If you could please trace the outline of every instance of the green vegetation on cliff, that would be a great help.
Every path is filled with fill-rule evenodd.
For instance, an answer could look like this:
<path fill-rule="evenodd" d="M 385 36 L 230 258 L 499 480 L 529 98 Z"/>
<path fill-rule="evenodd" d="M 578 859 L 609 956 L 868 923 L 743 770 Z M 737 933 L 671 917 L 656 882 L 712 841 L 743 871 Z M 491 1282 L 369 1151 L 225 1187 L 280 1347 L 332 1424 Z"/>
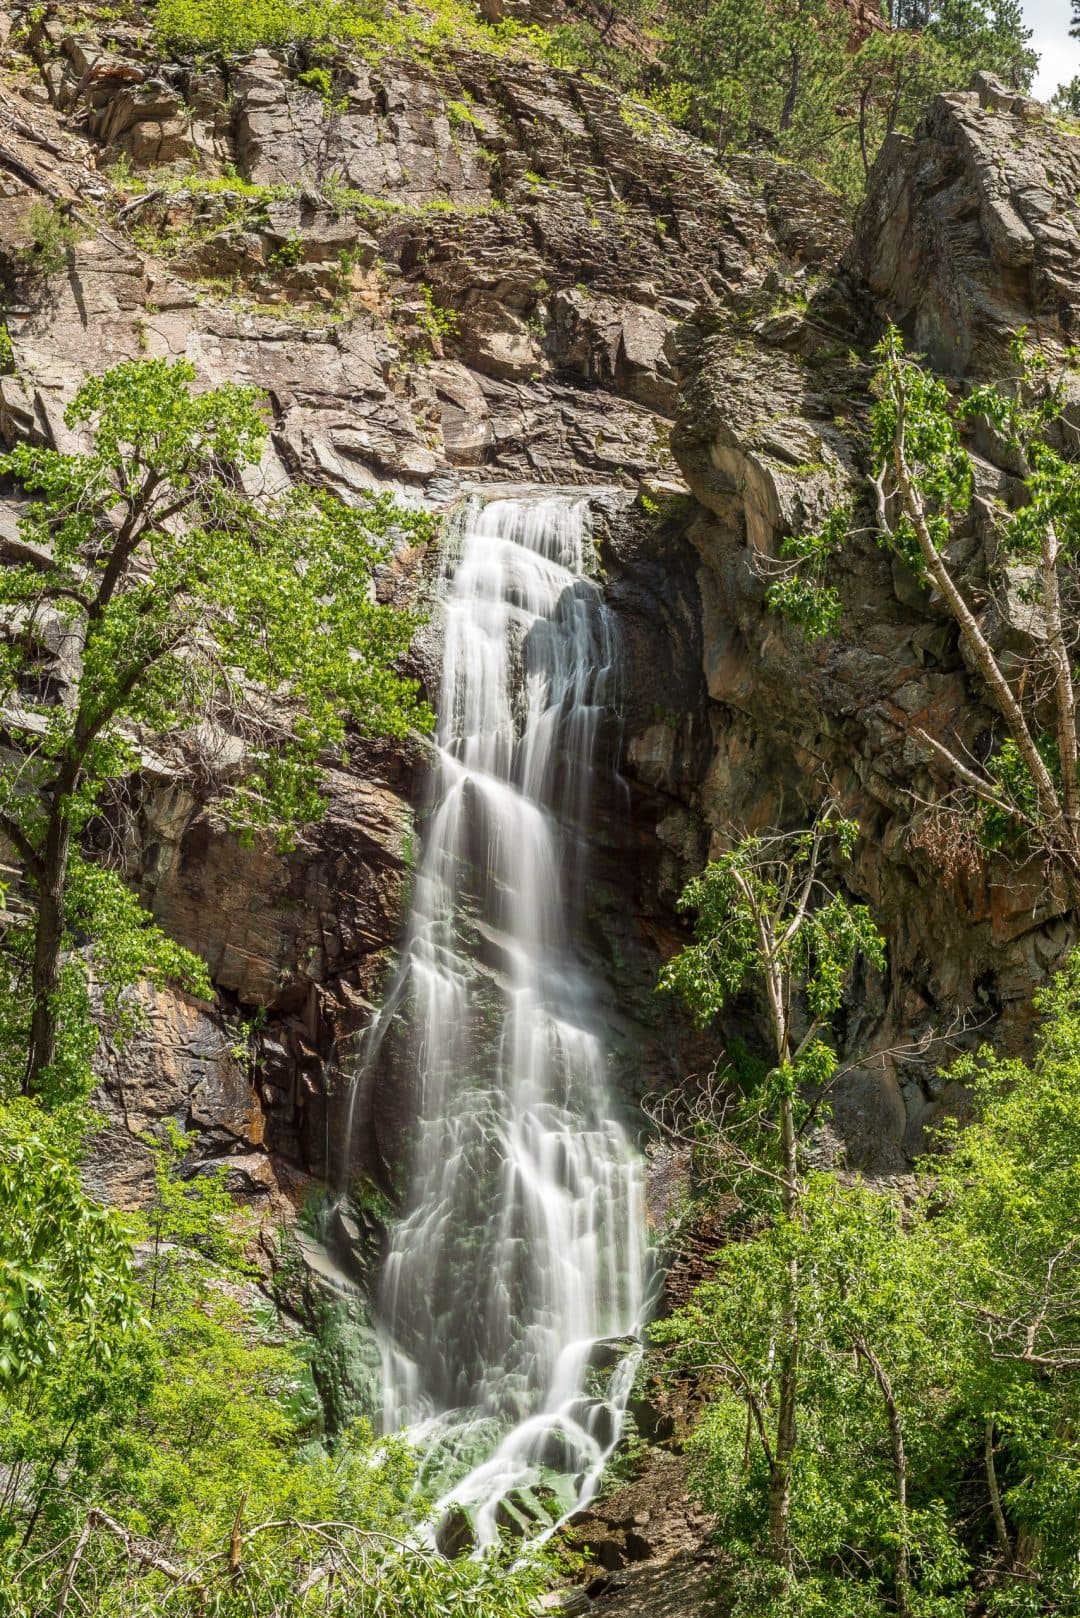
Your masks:
<path fill-rule="evenodd" d="M 376 1442 L 362 1424 L 326 1441 L 303 1340 L 279 1324 L 243 1254 L 253 1233 L 221 1184 L 222 1169 L 182 1179 L 185 1138 L 157 1150 L 157 1199 L 138 1219 L 97 1209 L 81 1191 L 68 1148 L 38 1107 L 22 1101 L 0 1111 L 0 1299 L 4 1349 L 0 1379 L 0 1612 L 13 1618 L 83 1611 L 104 1618 L 149 1618 L 164 1612 L 223 1618 L 301 1618 L 301 1614 L 438 1618 L 451 1611 L 476 1618 L 526 1618 L 539 1585 L 540 1564 L 450 1561 L 410 1541 L 425 1516 L 408 1447 L 392 1439 Z"/>
<path fill-rule="evenodd" d="M 974 1117 L 963 1130 L 945 1132 L 905 1196 L 813 1165 L 814 1126 L 824 1118 L 834 1058 L 815 1071 L 792 1075 L 782 1062 L 742 1095 L 734 1083 L 704 1092 L 691 1119 L 701 1181 L 730 1205 L 731 1242 L 715 1256 L 715 1273 L 676 1314 L 653 1329 L 679 1368 L 697 1377 L 705 1406 L 690 1440 L 696 1491 L 718 1518 L 719 1610 L 734 1617 L 952 1618 L 1073 1613 L 1080 1596 L 1080 956 L 1035 997 L 1042 1022 L 1030 1064 L 984 1051 L 950 1070 L 971 1085 Z M 768 929 L 757 929 L 757 974 L 764 988 L 803 891 L 798 839 L 777 839 Z M 667 973 L 701 1011 L 698 961 L 711 952 L 715 971 L 753 945 L 706 906 L 700 882 L 686 896 L 702 917 L 696 940 Z M 813 976 L 795 977 L 783 1003 L 810 1040 L 815 1019 Z M 792 1094 L 789 1151 L 777 1097 Z M 741 967 L 725 981 L 723 1001 L 743 982 Z M 851 959 L 834 988 L 851 990 Z"/>
<path fill-rule="evenodd" d="M 991 72 L 1021 91 L 1030 85 L 1037 60 L 1017 0 L 945 0 L 919 7 L 917 18 L 901 7 L 894 22 L 859 32 L 848 10 L 830 0 L 625 0 L 601 17 L 587 6 L 546 28 L 508 18 L 487 24 L 466 0 L 418 0 L 401 7 L 374 0 L 157 0 L 154 27 L 163 48 L 236 54 L 260 46 L 298 45 L 314 53 L 345 47 L 370 60 L 391 52 L 432 58 L 461 45 L 491 53 L 514 50 L 618 85 L 714 148 L 721 160 L 747 148 L 766 149 L 800 164 L 854 203 L 887 134 L 911 129 L 934 92 L 964 88 L 977 68 Z M 329 84 L 327 68 L 316 66 L 312 72 Z"/>
<path fill-rule="evenodd" d="M 321 811 L 319 787 L 325 754 L 344 743 L 348 723 L 397 737 L 429 718 L 412 682 L 393 669 L 414 631 L 412 616 L 372 601 L 368 585 L 392 527 L 423 537 L 430 522 L 381 498 L 350 508 L 324 493 L 299 489 L 270 501 L 247 498 L 240 477 L 257 463 L 267 438 L 260 400 L 252 390 L 230 385 L 195 394 L 190 364 L 146 361 L 122 364 L 82 385 L 65 415 L 68 427 L 87 432 L 87 447 L 74 454 L 22 443 L 0 460 L 0 474 L 14 478 L 30 497 L 19 523 L 23 563 L 0 572 L 0 602 L 20 627 L 0 655 L 0 698 L 16 750 L 0 767 L 0 830 L 16 854 L 27 919 L 7 932 L 0 976 L 0 1055 L 6 1086 L 55 1101 L 77 1099 L 91 1083 L 90 975 L 122 1021 L 122 990 L 132 982 L 174 979 L 196 994 L 210 992 L 201 964 L 158 932 L 111 871 L 82 859 L 79 841 L 118 785 L 137 770 L 144 751 L 181 747 L 203 727 L 217 727 L 232 759 L 219 807 L 241 834 L 287 838 Z M 93 962 L 71 943 L 80 935 L 92 941 Z"/>
<path fill-rule="evenodd" d="M 1029 86 L 1036 62 L 1018 5 L 1011 0 L 948 0 L 927 10 L 917 28 L 905 25 L 868 30 L 864 39 L 853 39 L 850 13 L 826 0 L 708 0 L 674 0 L 664 26 L 665 99 L 684 125 L 725 153 L 751 144 L 763 146 L 804 166 L 850 199 L 858 196 L 884 138 L 894 130 L 911 130 L 933 92 L 965 87 L 975 69 L 989 70 L 1021 89 Z"/>
<path fill-rule="evenodd" d="M 1080 745 L 1077 738 L 1079 668 L 1072 624 L 1080 578 L 1080 469 L 1062 439 L 1076 373 L 1074 351 L 1055 364 L 1021 333 L 1013 346 L 1013 376 L 956 394 L 919 359 L 905 352 L 899 331 L 891 327 L 876 349 L 871 434 L 873 525 L 878 539 L 923 586 L 937 592 L 999 718 L 1001 728 L 985 758 L 976 758 L 963 742 L 916 726 L 912 733 L 948 786 L 932 807 L 939 842 L 958 848 L 974 837 L 986 848 L 1039 854 L 1073 896 L 1080 881 Z M 819 531 L 786 542 L 784 575 L 769 586 L 769 604 L 814 639 L 836 631 L 843 617 L 840 596 L 829 580 L 830 563 L 847 542 L 854 516 L 846 504 L 833 510 Z M 952 551 L 976 516 L 978 489 L 975 459 L 966 441 L 974 430 L 989 432 L 1002 447 L 1021 482 L 1011 499 L 985 502 L 998 559 L 997 595 L 1002 618 L 1024 634 L 1022 650 L 1005 649 L 980 607 L 982 584 L 965 577 Z"/>

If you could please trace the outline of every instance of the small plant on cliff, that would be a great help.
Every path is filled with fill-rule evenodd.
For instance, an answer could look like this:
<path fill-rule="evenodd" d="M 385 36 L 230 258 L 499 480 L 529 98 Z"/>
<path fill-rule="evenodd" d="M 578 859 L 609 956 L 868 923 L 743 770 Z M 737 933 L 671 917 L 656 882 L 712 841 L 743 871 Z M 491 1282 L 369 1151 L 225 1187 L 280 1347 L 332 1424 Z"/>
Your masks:
<path fill-rule="evenodd" d="M 267 434 L 256 393 L 230 385 L 196 394 L 191 365 L 153 360 L 122 364 L 82 385 L 67 412 L 67 426 L 84 434 L 84 448 L 70 453 L 24 444 L 0 459 L 0 473 L 16 478 L 30 498 L 20 524 L 28 561 L 0 572 L 7 627 L 0 663 L 6 729 L 17 745 L 0 768 L 0 830 L 18 862 L 30 915 L 5 939 L 3 994 L 5 1082 L 28 1093 L 75 1094 L 87 1084 L 95 1031 L 86 996 L 89 972 L 117 988 L 142 977 L 179 977 L 197 992 L 207 986 L 197 962 L 162 936 L 115 875 L 83 858 L 79 841 L 113 789 L 138 770 L 142 748 L 183 748 L 185 735 L 203 721 L 232 732 L 243 759 L 220 804 L 242 836 L 269 835 L 282 842 L 321 812 L 321 758 L 344 741 L 348 723 L 393 736 L 429 721 L 414 684 L 393 670 L 415 627 L 409 615 L 373 602 L 368 583 L 395 527 L 427 536 L 431 520 L 373 497 L 352 509 L 323 493 L 300 489 L 271 502 L 247 499 L 239 477 L 260 455 Z"/>
<path fill-rule="evenodd" d="M 80 237 L 79 229 L 71 220 L 66 209 L 60 204 L 35 203 L 30 210 L 28 218 L 29 240 L 20 253 L 21 266 L 27 275 L 47 278 L 58 273 L 65 267 L 72 249 Z"/>
<path fill-rule="evenodd" d="M 1075 892 L 1080 891 L 1080 763 L 1077 738 L 1078 670 L 1073 623 L 1080 598 L 1080 463 L 1070 453 L 1062 419 L 1067 400 L 1068 369 L 1054 377 L 1048 359 L 1019 336 L 1014 348 L 1015 374 L 1006 384 L 981 384 L 961 399 L 904 348 L 898 331 L 891 329 L 878 347 L 872 427 L 872 488 L 878 538 L 945 604 L 990 704 L 1000 716 L 1001 732 L 990 756 L 980 761 L 959 740 L 918 725 L 912 734 L 956 794 L 975 800 L 985 844 L 1013 844 L 1042 852 Z M 994 434 L 1022 477 L 1023 495 L 1012 509 L 996 508 L 990 513 L 1003 566 L 989 583 L 1004 613 L 1004 592 L 1012 588 L 1026 615 L 1018 625 L 1024 649 L 1004 659 L 995 643 L 983 602 L 951 558 L 950 546 L 973 517 L 976 489 L 974 463 L 961 434 L 972 421 Z M 850 513 L 838 507 L 818 534 L 788 542 L 798 573 L 772 587 L 771 605 L 799 621 L 811 636 L 833 630 L 839 618 L 839 599 L 826 582 L 827 563 L 846 541 Z"/>
<path fill-rule="evenodd" d="M 462 0 L 421 0 L 409 7 L 386 6 L 377 0 L 159 0 L 154 11 L 154 28 L 159 41 L 166 49 L 205 50 L 234 54 L 262 47 L 342 43 L 372 61 L 390 52 L 430 59 L 446 49 L 464 46 L 500 55 L 510 48 L 531 48 L 534 55 L 547 39 L 540 29 L 526 27 L 509 19 L 495 26 L 485 24 L 474 9 Z"/>

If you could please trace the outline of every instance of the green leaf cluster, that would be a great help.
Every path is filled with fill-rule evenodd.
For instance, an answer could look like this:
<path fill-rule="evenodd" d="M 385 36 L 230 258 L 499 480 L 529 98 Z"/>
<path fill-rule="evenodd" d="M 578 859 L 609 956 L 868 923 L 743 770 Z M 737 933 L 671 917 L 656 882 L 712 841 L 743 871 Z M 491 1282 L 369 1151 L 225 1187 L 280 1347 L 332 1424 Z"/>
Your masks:
<path fill-rule="evenodd" d="M 850 904 L 841 894 L 820 888 L 796 927 L 790 927 L 793 906 L 810 872 L 811 857 L 823 841 L 833 841 L 841 859 L 849 857 L 859 828 L 854 822 L 828 815 L 810 830 L 782 837 L 746 837 L 687 884 L 679 900 L 679 909 L 695 911 L 694 942 L 675 955 L 661 974 L 660 987 L 680 994 L 703 1026 L 717 1016 L 743 988 L 758 982 L 766 965 L 800 986 L 813 1020 L 826 1024 L 840 1007 L 848 974 L 860 953 L 876 966 L 884 965 L 884 943 L 866 906 Z M 763 960 L 762 916 L 767 917 L 771 943 Z"/>
<path fill-rule="evenodd" d="M 707 1407 L 689 1442 L 695 1491 L 719 1520 L 721 1605 L 738 1618 L 834 1613 L 958 1618 L 976 1609 L 993 1615 L 1049 1615 L 1074 1611 L 1080 1592 L 1080 956 L 1075 954 L 1034 1001 L 1041 1021 L 1031 1062 L 986 1050 L 955 1063 L 949 1077 L 969 1085 L 973 1117 L 944 1131 L 903 1200 L 888 1189 L 834 1173 L 805 1173 L 794 1218 L 777 1206 L 714 1256 L 713 1273 L 684 1307 L 652 1329 L 679 1369 L 700 1377 Z M 768 1452 L 779 1396 L 784 1344 L 794 1332 L 799 1344 L 796 1442 L 791 1458 L 793 1573 L 784 1574 L 770 1548 Z M 720 1156 L 738 1170 L 731 1187 L 742 1195 L 751 1136 L 742 1135 L 743 1152 Z"/>

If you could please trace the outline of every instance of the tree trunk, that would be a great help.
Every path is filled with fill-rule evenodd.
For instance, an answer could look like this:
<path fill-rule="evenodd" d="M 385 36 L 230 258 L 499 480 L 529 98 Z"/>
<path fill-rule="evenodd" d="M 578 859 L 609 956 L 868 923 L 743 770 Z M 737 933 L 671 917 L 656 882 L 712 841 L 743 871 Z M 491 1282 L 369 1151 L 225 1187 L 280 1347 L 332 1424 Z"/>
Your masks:
<path fill-rule="evenodd" d="M 799 94 L 802 62 L 796 50 L 792 55 L 790 75 L 779 122 L 779 130 L 782 134 L 789 129 L 793 120 Z"/>
<path fill-rule="evenodd" d="M 788 1574 L 793 1573 L 793 1549 L 790 1530 L 791 1504 L 791 1465 L 797 1438 L 797 1399 L 800 1347 L 797 1298 L 799 1282 L 798 1258 L 793 1257 L 788 1264 L 787 1292 L 781 1326 L 783 1336 L 774 1456 L 769 1479 L 769 1531 L 773 1557 Z M 780 1126 L 784 1181 L 782 1199 L 785 1216 L 791 1221 L 796 1217 L 798 1204 L 797 1171 L 797 1146 L 792 1095 L 784 1094 L 780 1107 Z M 782 1042 L 782 1065 L 786 1066 L 790 1059 L 785 1032 Z"/>
<path fill-rule="evenodd" d="M 889 1377 L 880 1361 L 862 1338 L 856 1342 L 856 1349 L 871 1367 L 886 1407 L 890 1437 L 894 1484 L 898 1516 L 897 1544 L 894 1564 L 895 1596 L 898 1618 L 909 1618 L 911 1608 L 910 1595 L 910 1548 L 906 1452 L 902 1418 Z"/>
<path fill-rule="evenodd" d="M 67 793 L 58 786 L 43 851 L 31 976 L 32 1012 L 24 1090 L 29 1096 L 40 1088 L 42 1078 L 55 1061 L 58 1029 L 56 999 L 60 975 L 60 961 L 64 932 L 64 905 L 71 837 L 71 822 L 64 806 Z"/>
<path fill-rule="evenodd" d="M 903 505 L 912 524 L 927 573 L 942 594 L 1008 728 L 1036 788 L 1040 811 L 1051 852 L 1055 847 L 1049 835 L 1052 830 L 1061 842 L 1056 852 L 1065 854 L 1074 875 L 1077 868 L 1077 850 L 1072 847 L 1060 800 L 1046 766 L 1039 753 L 1025 715 L 975 617 L 952 578 L 932 539 L 920 495 L 914 484 L 906 458 L 903 439 L 903 408 L 902 383 L 898 383 L 900 412 L 894 450 L 894 466 Z"/>
<path fill-rule="evenodd" d="M 994 1424 L 992 1419 L 986 1422 L 984 1437 L 984 1455 L 988 1489 L 998 1544 L 1007 1567 L 1011 1568 L 1013 1564 L 1013 1551 L 1003 1510 L 996 1474 L 996 1467 L 994 1459 Z"/>
<path fill-rule="evenodd" d="M 1077 778 L 1078 756 L 1074 689 L 1068 647 L 1063 623 L 1058 570 L 1059 542 L 1054 524 L 1046 523 L 1041 536 L 1041 575 L 1049 651 L 1054 673 L 1057 739 L 1062 776 L 1064 815 L 1074 859 L 1080 857 L 1080 804 Z"/>

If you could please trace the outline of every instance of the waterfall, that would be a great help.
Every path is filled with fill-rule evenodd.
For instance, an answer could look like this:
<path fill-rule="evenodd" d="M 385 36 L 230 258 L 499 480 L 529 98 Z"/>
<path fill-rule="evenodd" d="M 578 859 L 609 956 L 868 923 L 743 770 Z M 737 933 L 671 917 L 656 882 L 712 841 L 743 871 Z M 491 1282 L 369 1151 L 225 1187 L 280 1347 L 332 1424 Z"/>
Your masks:
<path fill-rule="evenodd" d="M 449 535 L 442 587 L 445 635 L 432 793 L 399 978 L 373 1034 L 371 1050 L 385 1046 L 390 1025 L 415 1089 L 416 1123 L 402 1218 L 393 1231 L 378 1302 L 388 1431 L 406 1426 L 427 1458 L 425 1471 L 443 1506 L 467 1509 L 479 1550 L 495 1542 L 501 1525 L 542 1532 L 592 1495 L 618 1436 L 636 1361 L 646 1262 L 640 1169 L 626 1134 L 611 1118 L 604 1045 L 589 978 L 576 950 L 588 872 L 587 840 L 600 725 L 613 685 L 616 650 L 612 620 L 589 573 L 591 541 L 586 500 L 557 497 L 468 501 Z"/>

